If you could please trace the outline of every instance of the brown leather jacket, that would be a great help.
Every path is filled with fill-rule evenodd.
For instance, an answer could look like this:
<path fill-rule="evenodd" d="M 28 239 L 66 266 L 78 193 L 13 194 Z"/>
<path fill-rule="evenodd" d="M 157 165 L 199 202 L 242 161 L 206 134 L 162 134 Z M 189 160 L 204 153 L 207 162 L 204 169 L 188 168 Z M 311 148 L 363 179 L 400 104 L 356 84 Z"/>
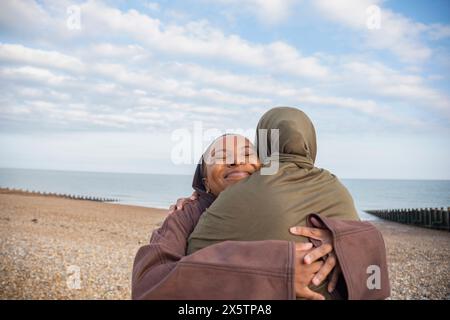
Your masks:
<path fill-rule="evenodd" d="M 132 299 L 295 299 L 294 280 L 295 266 L 294 262 L 295 248 L 294 242 L 274 240 L 245 242 L 227 241 L 210 246 L 186 256 L 187 239 L 196 225 L 201 214 L 209 204 L 207 200 L 201 198 L 195 201 L 187 203 L 182 210 L 176 211 L 167 217 L 162 226 L 153 232 L 149 244 L 140 248 L 135 257 L 132 276 Z M 315 215 L 332 233 L 334 238 L 334 247 L 342 272 L 338 289 L 341 296 L 350 299 L 386 299 L 390 294 L 390 290 L 384 243 L 381 234 L 374 226 L 367 222 L 347 221 L 325 218 Z M 376 266 L 380 278 L 372 283 L 373 277 L 372 272 L 378 273 L 370 266 Z"/>

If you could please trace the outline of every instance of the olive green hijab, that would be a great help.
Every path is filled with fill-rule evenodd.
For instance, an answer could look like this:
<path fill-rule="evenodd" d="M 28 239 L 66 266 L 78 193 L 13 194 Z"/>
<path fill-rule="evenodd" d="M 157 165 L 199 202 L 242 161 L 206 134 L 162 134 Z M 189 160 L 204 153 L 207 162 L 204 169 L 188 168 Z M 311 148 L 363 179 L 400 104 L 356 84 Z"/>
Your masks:
<path fill-rule="evenodd" d="M 260 171 L 221 192 L 214 202 L 201 217 L 189 239 L 188 248 L 188 253 L 192 253 L 207 246 L 226 240 L 246 241 L 263 240 L 270 240 L 309 241 L 305 238 L 289 234 L 289 227 L 306 224 L 306 217 L 312 213 L 318 213 L 327 217 L 352 220 L 358 220 L 358 216 L 351 196 L 347 190 L 333 174 L 326 170 L 314 167 L 317 149 L 315 129 L 309 118 L 299 109 L 287 107 L 280 107 L 269 110 L 259 121 L 257 129 L 264 129 L 268 131 L 266 143 L 269 155 L 274 153 L 278 150 L 272 150 L 271 135 L 273 129 L 278 129 L 279 137 L 279 157 L 278 169 L 275 174 L 265 175 Z M 264 143 L 257 135 L 257 141 L 258 153 L 263 164 L 270 158 L 261 148 Z"/>

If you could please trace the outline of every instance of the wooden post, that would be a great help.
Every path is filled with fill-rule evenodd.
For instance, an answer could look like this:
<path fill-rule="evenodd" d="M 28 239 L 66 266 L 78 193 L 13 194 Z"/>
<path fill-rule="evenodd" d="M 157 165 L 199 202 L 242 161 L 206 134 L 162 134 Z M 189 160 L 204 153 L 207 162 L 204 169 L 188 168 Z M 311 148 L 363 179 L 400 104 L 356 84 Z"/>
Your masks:
<path fill-rule="evenodd" d="M 432 213 L 430 208 L 427 208 L 427 226 L 428 228 L 432 228 L 433 226 Z"/>
<path fill-rule="evenodd" d="M 444 212 L 444 214 L 447 220 L 447 229 L 450 233 L 450 208 L 449 206 L 448 210 L 444 210 L 444 209 L 445 208 L 441 208 L 445 211 Z"/>

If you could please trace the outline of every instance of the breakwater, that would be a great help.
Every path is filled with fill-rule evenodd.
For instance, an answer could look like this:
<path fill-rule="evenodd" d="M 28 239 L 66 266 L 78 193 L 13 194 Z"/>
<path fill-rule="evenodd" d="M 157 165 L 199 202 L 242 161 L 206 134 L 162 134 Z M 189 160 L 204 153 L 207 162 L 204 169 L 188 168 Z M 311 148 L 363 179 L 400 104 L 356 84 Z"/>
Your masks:
<path fill-rule="evenodd" d="M 375 210 L 365 210 L 365 212 L 376 216 L 380 218 L 396 222 L 423 227 L 450 231 L 450 207 L 445 208 L 430 208 L 408 209 L 397 209 Z"/>
<path fill-rule="evenodd" d="M 15 189 L 7 188 L 0 188 L 0 193 L 5 194 L 12 193 L 10 194 L 15 194 L 19 193 L 27 195 L 34 195 L 45 196 L 65 198 L 69 199 L 78 200 L 83 200 L 101 202 L 118 202 L 120 199 L 103 197 L 89 196 L 84 195 L 68 194 L 56 193 L 36 191 L 32 190 Z"/>

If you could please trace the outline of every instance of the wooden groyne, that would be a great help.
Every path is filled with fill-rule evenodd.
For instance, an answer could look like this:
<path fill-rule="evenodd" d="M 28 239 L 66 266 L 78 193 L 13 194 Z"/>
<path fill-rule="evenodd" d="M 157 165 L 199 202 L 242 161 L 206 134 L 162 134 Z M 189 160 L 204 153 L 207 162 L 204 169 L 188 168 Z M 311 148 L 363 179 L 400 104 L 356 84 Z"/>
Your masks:
<path fill-rule="evenodd" d="M 368 213 L 376 216 L 380 218 L 396 222 L 429 228 L 444 230 L 450 231 L 450 207 L 446 208 L 434 208 L 412 209 L 399 209 L 377 210 L 364 210 Z"/>
<path fill-rule="evenodd" d="M 64 198 L 76 200 L 83 200 L 101 202 L 119 202 L 119 199 L 114 198 L 110 198 L 90 196 L 67 194 L 56 193 L 36 191 L 32 190 L 32 191 L 28 190 L 16 189 L 4 188 L 0 188 L 0 194 L 16 194 L 33 195 L 46 196 Z"/>

